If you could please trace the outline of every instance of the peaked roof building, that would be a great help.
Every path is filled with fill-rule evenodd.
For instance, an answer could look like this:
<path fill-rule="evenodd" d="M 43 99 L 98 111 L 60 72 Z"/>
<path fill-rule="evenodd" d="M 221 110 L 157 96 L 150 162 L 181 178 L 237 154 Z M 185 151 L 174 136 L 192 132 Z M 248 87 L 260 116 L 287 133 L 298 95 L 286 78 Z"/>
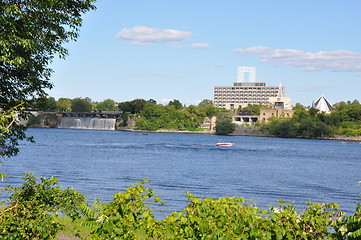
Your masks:
<path fill-rule="evenodd" d="M 313 102 L 312 107 L 313 107 L 319 110 L 320 111 L 326 112 L 330 112 L 333 107 L 332 106 L 329 102 L 324 96 L 320 96 L 317 100 Z"/>
<path fill-rule="evenodd" d="M 290 109 L 292 108 L 291 103 L 291 98 L 285 96 L 285 90 L 280 83 L 278 90 L 278 93 L 276 97 L 270 97 L 269 100 L 269 105 L 277 109 Z"/>

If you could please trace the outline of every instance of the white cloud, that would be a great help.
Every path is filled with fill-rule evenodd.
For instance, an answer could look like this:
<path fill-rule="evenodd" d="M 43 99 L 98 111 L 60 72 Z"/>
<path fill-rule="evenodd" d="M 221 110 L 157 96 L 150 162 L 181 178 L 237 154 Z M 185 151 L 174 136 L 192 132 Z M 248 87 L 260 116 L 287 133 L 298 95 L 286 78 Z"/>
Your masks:
<path fill-rule="evenodd" d="M 151 28 L 143 26 L 134 26 L 136 27 L 122 29 L 117 35 L 118 38 L 125 40 L 129 40 L 131 45 L 147 45 L 153 43 L 172 43 L 188 39 L 192 34 L 189 32 L 182 31 L 171 29 L 163 29 Z"/>
<path fill-rule="evenodd" d="M 159 101 L 164 104 L 168 104 L 169 102 L 175 100 L 173 99 L 164 98 Z"/>
<path fill-rule="evenodd" d="M 210 45 L 207 43 L 194 43 L 190 45 L 191 48 L 196 49 L 205 49 L 210 48 Z"/>
<path fill-rule="evenodd" d="M 320 71 L 324 70 L 337 71 L 345 71 L 361 72 L 361 53 L 344 50 L 328 51 L 310 52 L 306 52 L 298 50 L 292 49 L 274 49 L 262 46 L 257 46 L 244 49 L 238 49 L 234 51 L 237 53 L 243 55 L 259 55 L 261 62 L 265 63 L 269 63 L 277 65 L 288 65 L 301 68 L 305 71 Z"/>

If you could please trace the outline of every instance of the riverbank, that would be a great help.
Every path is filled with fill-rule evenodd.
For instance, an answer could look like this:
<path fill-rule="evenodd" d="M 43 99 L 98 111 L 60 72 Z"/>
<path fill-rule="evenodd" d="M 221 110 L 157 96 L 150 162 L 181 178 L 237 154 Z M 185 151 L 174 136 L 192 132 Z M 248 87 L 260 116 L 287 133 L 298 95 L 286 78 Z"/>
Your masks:
<path fill-rule="evenodd" d="M 326 137 L 320 138 L 318 139 L 327 140 L 332 140 L 347 141 L 361 141 L 361 136 L 335 136 L 333 137 Z"/>
<path fill-rule="evenodd" d="M 268 134 L 260 130 L 259 127 L 251 125 L 247 125 L 243 126 L 238 126 L 234 133 L 230 134 L 230 136 L 245 136 L 262 137 L 281 138 L 283 137 L 273 136 Z M 215 134 L 215 131 L 208 130 L 200 131 L 189 131 L 173 129 L 161 129 L 154 131 L 142 130 L 138 130 L 130 128 L 120 128 L 116 130 L 123 131 L 135 132 L 144 133 L 176 133 L 199 134 L 207 134 L 211 135 Z M 327 137 L 313 138 L 297 137 L 293 139 L 308 139 L 327 140 L 350 141 L 357 141 L 361 142 L 361 136 L 336 136 L 332 137 Z"/>
<path fill-rule="evenodd" d="M 210 135 L 215 134 L 215 131 L 207 130 L 208 129 L 202 130 L 202 129 L 198 131 L 176 130 L 178 129 L 160 129 L 155 131 L 145 130 L 139 130 L 132 128 L 118 128 L 115 130 L 120 131 L 138 132 L 143 133 L 180 133 L 197 134 L 208 134 Z"/>

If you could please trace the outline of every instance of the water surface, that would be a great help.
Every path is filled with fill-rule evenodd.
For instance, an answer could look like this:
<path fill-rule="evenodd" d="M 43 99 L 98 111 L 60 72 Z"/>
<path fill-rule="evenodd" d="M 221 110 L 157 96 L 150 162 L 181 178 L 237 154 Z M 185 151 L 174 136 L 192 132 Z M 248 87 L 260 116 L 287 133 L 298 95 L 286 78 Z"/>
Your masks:
<path fill-rule="evenodd" d="M 64 187 L 74 187 L 86 196 L 89 201 L 97 197 L 104 201 L 112 201 L 113 194 L 124 190 L 129 185 L 149 177 L 150 179 L 148 186 L 154 189 L 169 206 L 165 208 L 167 214 L 175 210 L 181 211 L 187 203 L 185 193 L 190 192 L 199 198 L 233 196 L 251 199 L 261 208 L 265 208 L 269 205 L 277 205 L 277 200 L 293 202 L 300 207 L 306 202 L 338 202 L 342 209 L 349 213 L 354 212 L 356 203 L 360 201 L 359 193 L 361 188 L 356 185 L 361 179 L 360 173 L 361 165 L 361 145 L 357 142 L 346 142 L 330 140 L 287 139 L 240 136 L 221 136 L 197 134 L 152 133 L 144 134 L 133 132 L 84 130 L 68 129 L 29 129 L 27 134 L 35 136 L 36 144 L 24 142 L 21 146 L 21 151 L 18 156 L 4 161 L 0 171 L 11 175 L 0 187 L 9 183 L 19 185 L 23 172 L 31 172 L 38 176 L 54 176 L 60 178 L 60 185 Z M 233 147 L 217 147 L 213 145 L 220 140 L 235 142 Z"/>

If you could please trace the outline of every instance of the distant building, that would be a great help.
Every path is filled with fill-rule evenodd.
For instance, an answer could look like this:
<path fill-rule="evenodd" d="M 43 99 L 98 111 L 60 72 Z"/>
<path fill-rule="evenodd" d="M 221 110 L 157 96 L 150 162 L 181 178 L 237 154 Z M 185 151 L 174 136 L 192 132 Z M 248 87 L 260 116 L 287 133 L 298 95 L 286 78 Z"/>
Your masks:
<path fill-rule="evenodd" d="M 214 87 L 214 106 L 222 108 L 231 109 L 236 109 L 240 106 L 245 107 L 249 104 L 256 104 L 269 105 L 271 100 L 272 100 L 271 104 L 280 104 L 280 107 L 286 108 L 290 108 L 291 102 L 290 98 L 285 98 L 285 88 L 281 86 L 278 87 L 274 86 L 266 86 L 266 83 L 262 82 L 255 82 L 256 68 L 254 67 L 239 67 L 238 70 L 237 82 L 234 83 L 233 86 L 218 86 Z M 244 74 L 247 73 L 249 77 L 248 82 L 244 82 Z"/>
<path fill-rule="evenodd" d="M 233 116 L 233 123 L 237 123 L 235 124 L 240 125 L 251 124 L 257 122 L 259 119 L 259 115 L 254 115 L 252 111 L 243 110 L 239 110 L 237 114 Z"/>
<path fill-rule="evenodd" d="M 267 122 L 270 117 L 283 118 L 289 118 L 293 116 L 294 111 L 290 109 L 261 109 L 260 112 L 259 120 L 262 121 Z"/>
<path fill-rule="evenodd" d="M 284 89 L 280 83 L 278 93 L 279 94 L 275 97 L 270 97 L 269 99 L 269 103 L 270 107 L 273 107 L 277 109 L 288 109 L 288 110 L 292 109 L 291 102 L 291 98 L 285 96 Z"/>
<path fill-rule="evenodd" d="M 333 107 L 332 106 L 324 96 L 320 96 L 317 100 L 313 102 L 312 107 L 313 107 L 319 110 L 319 111 L 329 113 Z"/>

